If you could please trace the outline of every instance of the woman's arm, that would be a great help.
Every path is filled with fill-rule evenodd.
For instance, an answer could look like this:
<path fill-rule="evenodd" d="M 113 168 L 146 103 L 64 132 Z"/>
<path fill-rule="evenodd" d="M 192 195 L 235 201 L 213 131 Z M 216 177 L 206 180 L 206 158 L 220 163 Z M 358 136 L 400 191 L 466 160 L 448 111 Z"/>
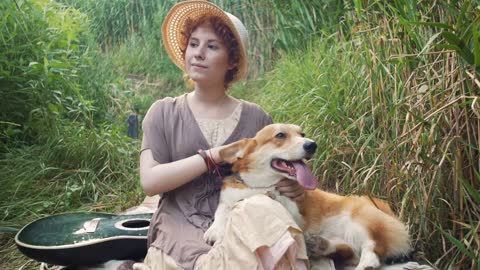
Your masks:
<path fill-rule="evenodd" d="M 148 196 L 152 196 L 161 193 L 167 192 L 185 184 L 191 181 L 208 170 L 205 161 L 200 155 L 196 155 L 180 160 L 173 162 L 161 164 L 154 160 L 152 152 L 150 149 L 145 149 L 140 156 L 140 179 L 143 190 Z M 208 151 L 212 158 L 216 163 L 220 163 L 219 150 L 221 147 L 216 147 Z"/>

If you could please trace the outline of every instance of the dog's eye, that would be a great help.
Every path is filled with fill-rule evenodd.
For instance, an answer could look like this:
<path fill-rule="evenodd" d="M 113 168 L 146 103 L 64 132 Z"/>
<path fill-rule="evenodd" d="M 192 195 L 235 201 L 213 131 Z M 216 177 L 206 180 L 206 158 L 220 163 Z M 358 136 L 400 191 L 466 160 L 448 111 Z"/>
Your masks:
<path fill-rule="evenodd" d="M 275 137 L 281 139 L 283 139 L 287 137 L 286 133 L 280 132 L 276 134 Z"/>
<path fill-rule="evenodd" d="M 305 133 L 300 133 L 301 137 L 305 137 Z"/>

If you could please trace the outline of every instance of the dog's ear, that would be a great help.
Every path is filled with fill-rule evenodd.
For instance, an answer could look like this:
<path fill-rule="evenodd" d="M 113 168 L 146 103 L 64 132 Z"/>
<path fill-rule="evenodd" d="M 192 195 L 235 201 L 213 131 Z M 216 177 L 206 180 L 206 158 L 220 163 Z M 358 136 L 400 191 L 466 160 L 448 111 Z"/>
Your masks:
<path fill-rule="evenodd" d="M 219 154 L 220 154 L 222 160 L 228 163 L 232 164 L 239 159 L 243 158 L 243 156 L 245 152 L 246 147 L 250 139 L 243 139 L 241 140 L 228 145 L 224 148 L 220 150 Z"/>

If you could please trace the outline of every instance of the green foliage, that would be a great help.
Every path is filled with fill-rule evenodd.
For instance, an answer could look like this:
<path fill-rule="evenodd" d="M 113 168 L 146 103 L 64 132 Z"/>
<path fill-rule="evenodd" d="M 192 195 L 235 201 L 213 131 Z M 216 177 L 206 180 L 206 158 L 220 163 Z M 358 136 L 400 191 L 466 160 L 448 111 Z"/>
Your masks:
<path fill-rule="evenodd" d="M 276 58 L 279 56 L 279 51 L 305 49 L 309 40 L 322 35 L 328 35 L 336 30 L 340 25 L 344 11 L 344 1 L 334 0 L 321 1 L 301 0 L 290 0 L 286 1 L 270 0 L 263 1 L 247 0 L 214 0 L 212 2 L 229 11 L 240 19 L 246 26 L 249 33 L 249 41 L 248 52 L 252 60 L 250 64 L 250 77 L 255 78 L 264 72 L 272 68 Z"/>
<path fill-rule="evenodd" d="M 19 217 L 25 217 L 31 210 L 38 216 L 48 213 L 54 213 L 66 211 L 69 209 L 82 207 L 82 203 L 97 203 L 103 200 L 102 197 L 109 194 L 119 194 L 120 190 L 112 190 L 110 185 L 117 187 L 117 181 L 134 175 L 136 164 L 135 153 L 132 148 L 138 147 L 118 131 L 109 126 L 105 126 L 97 131 L 78 126 L 65 125 L 61 132 L 62 136 L 52 137 L 43 146 L 35 145 L 9 149 L 0 165 L 4 169 L 0 172 L 4 195 L 0 200 L 0 211 L 5 214 L 4 219 L 22 221 Z M 112 210 L 121 210 L 116 205 L 110 204 L 104 208 Z M 135 189 L 138 182 L 133 180 L 127 185 Z M 8 204 L 19 199 L 19 204 Z M 32 195 L 31 189 L 39 191 Z M 51 197 L 52 193 L 56 195 L 60 197 Z M 45 151 L 46 147 L 50 151 Z"/>
<path fill-rule="evenodd" d="M 117 212 L 138 203 L 142 196 L 136 172 L 139 145 L 125 136 L 125 93 L 130 85 L 125 81 L 124 75 L 116 73 L 111 63 L 96 50 L 95 36 L 91 35 L 86 15 L 74 8 L 50 1 L 1 1 L 0 6 L 0 23 L 2 31 L 0 37 L 0 177 L 2 195 L 0 199 L 0 228 L 20 227 L 32 220 L 48 214 L 79 210 L 100 210 L 110 212 Z M 25 269 L 25 258 L 17 250 L 10 235 L 0 234 L 0 268 L 11 269 L 17 266 Z M 38 263 L 29 268 L 39 268 Z"/>
<path fill-rule="evenodd" d="M 391 15 L 399 17 L 402 24 L 406 27 L 419 25 L 424 26 L 429 26 L 441 30 L 433 36 L 429 40 L 436 48 L 456 51 L 467 64 L 474 66 L 477 73 L 480 73 L 480 15 L 478 17 L 480 5 L 470 1 L 455 1 L 448 3 L 441 2 L 435 8 L 444 10 L 450 14 L 458 13 L 451 22 L 441 21 L 449 18 L 441 18 L 443 14 L 439 14 L 438 21 L 424 21 L 419 17 L 420 13 L 413 10 L 406 14 L 395 8 L 390 7 Z M 440 42 L 432 43 L 439 37 L 444 38 Z M 416 35 L 419 40 L 424 39 Z M 413 31 L 408 32 L 413 35 Z"/>
<path fill-rule="evenodd" d="M 124 136 L 124 132 L 106 124 L 97 130 L 90 129 L 80 126 L 73 126 L 65 122 L 65 127 L 59 131 L 61 135 L 51 137 L 42 145 L 35 145 L 12 148 L 8 148 L 4 158 L 0 160 L 0 176 L 2 187 L 2 195 L 0 199 L 0 212 L 2 216 L 0 227 L 9 227 L 20 228 L 29 222 L 47 215 L 75 211 L 97 211 L 117 213 L 129 206 L 137 205 L 143 198 L 137 174 L 137 150 L 139 145 Z M 9 269 L 16 265 L 23 265 L 25 258 L 15 247 L 11 235 L 0 234 L 0 245 L 2 249 L 0 266 L 4 269 Z M 29 268 L 38 269 L 39 265 L 36 263 Z"/>
<path fill-rule="evenodd" d="M 8 141 L 21 139 L 26 142 L 34 142 L 44 134 L 48 134 L 55 131 L 58 119 L 65 117 L 91 126 L 96 102 L 102 102 L 105 96 L 94 94 L 97 100 L 89 99 L 94 97 L 80 90 L 80 82 L 90 66 L 92 55 L 88 49 L 88 27 L 84 22 L 85 16 L 74 9 L 65 7 L 53 2 L 47 1 L 25 2 L 17 8 L 13 1 L 0 3 L 2 14 L 2 36 L 0 40 L 0 52 L 1 71 L 0 84 L 2 88 L 0 103 L 0 130 L 1 142 L 4 146 Z"/>
<path fill-rule="evenodd" d="M 369 135 L 374 127 L 372 117 L 367 115 L 363 108 L 369 104 L 368 93 L 365 89 L 368 84 L 365 81 L 366 71 L 363 59 L 355 55 L 351 44 L 344 43 L 340 44 L 330 39 L 326 39 L 320 42 L 312 42 L 307 51 L 284 55 L 278 63 L 273 72 L 266 76 L 264 87 L 260 90 L 261 96 L 259 101 L 265 109 L 273 115 L 276 122 L 296 123 L 305 128 L 306 133 L 315 138 L 321 150 L 317 155 L 313 167 L 317 169 L 316 176 L 323 173 L 326 178 L 335 179 L 334 183 L 342 190 L 351 190 L 349 183 L 352 176 L 350 172 L 352 168 L 345 167 L 334 170 L 326 169 L 340 165 L 337 155 L 348 157 L 354 145 L 369 147 L 374 143 Z M 333 164 L 326 163 L 327 160 Z M 347 183 L 343 187 L 342 183 Z M 355 162 L 352 160 L 347 163 Z M 332 134 L 341 134 L 336 136 Z"/>
<path fill-rule="evenodd" d="M 270 1 L 273 8 L 270 13 L 275 19 L 274 25 L 276 29 L 270 33 L 270 38 L 277 49 L 287 50 L 304 49 L 306 44 L 308 44 L 308 40 L 323 34 L 330 34 L 332 30 L 337 28 L 341 20 L 341 15 L 345 12 L 344 1 L 334 1 L 336 0 L 322 1 L 295 0 L 286 2 Z"/>
<path fill-rule="evenodd" d="M 466 1 L 461 5 L 461 10 L 453 27 L 445 27 L 441 34 L 447 43 L 445 44 L 438 44 L 439 47 L 455 50 L 467 63 L 475 67 L 477 74 L 480 74 L 480 15 L 478 17 L 480 5 L 475 5 L 470 1 Z M 454 9 L 458 7 L 452 5 L 450 9 Z"/>
<path fill-rule="evenodd" d="M 161 37 L 161 23 L 168 10 L 164 7 L 160 7 L 154 17 L 152 26 L 143 26 L 139 32 L 134 33 L 120 45 L 111 49 L 106 56 L 118 72 L 125 74 L 130 74 L 146 76 L 153 80 L 159 81 L 166 86 L 166 90 L 171 87 L 175 88 L 176 86 L 183 85 L 182 73 L 170 60 L 164 49 Z"/>
<path fill-rule="evenodd" d="M 170 7 L 179 1 L 172 0 L 166 1 L 156 1 L 152 0 L 144 1 L 109 1 L 105 0 L 97 1 L 90 0 L 86 1 L 62 0 L 67 4 L 80 9 L 87 14 L 91 22 L 91 28 L 103 50 L 113 57 L 112 61 L 118 71 L 145 75 L 151 78 L 165 78 L 178 86 L 183 85 L 179 79 L 177 69 L 166 56 L 161 41 L 161 24 Z M 243 1 L 236 0 L 232 1 L 214 0 L 212 2 L 227 10 L 231 11 L 242 20 L 249 30 L 249 55 L 256 60 L 251 63 L 250 73 L 252 77 L 256 77 L 262 72 L 271 68 L 273 59 L 277 56 L 277 50 L 292 50 L 305 48 L 305 41 L 316 36 L 331 33 L 342 20 L 342 15 L 345 9 L 343 1 L 333 0 L 319 2 L 302 0 L 278 1 L 274 0 L 262 1 L 247 0 Z"/>
<path fill-rule="evenodd" d="M 90 28 L 96 37 L 97 43 L 105 50 L 109 49 L 123 43 L 129 36 L 146 26 L 152 26 L 153 18 L 158 10 L 158 8 L 166 5 L 171 6 L 170 1 L 143 0 L 139 1 L 123 0 L 110 1 L 106 0 L 86 0 L 82 1 L 68 0 L 61 1 L 80 10 L 89 16 L 90 22 Z"/>
<path fill-rule="evenodd" d="M 313 1 L 307 0 L 269 1 L 239 0 L 213 0 L 216 4 L 239 17 L 249 29 L 250 81 L 236 84 L 230 91 L 234 96 L 258 102 L 279 121 L 299 124 L 319 145 L 319 152 L 312 165 L 324 188 L 348 194 L 372 194 L 388 199 L 411 228 L 415 245 L 425 250 L 427 258 L 441 269 L 453 268 L 478 269 L 480 180 L 478 137 L 479 124 L 478 83 L 480 51 L 478 1 L 344 0 Z M 62 0 L 58 1 L 0 1 L 0 179 L 2 187 L 0 230 L 6 232 L 40 216 L 67 211 L 84 210 L 115 212 L 138 203 L 142 196 L 136 170 L 139 145 L 125 136 L 127 114 L 138 110 L 142 116 L 156 99 L 179 94 L 186 90 L 180 72 L 166 56 L 161 40 L 161 25 L 166 13 L 177 0 L 155 1 Z M 38 264 L 28 262 L 17 252 L 12 238 L 0 233 L 0 268 L 38 268 Z"/>
<path fill-rule="evenodd" d="M 155 99 L 171 95 L 182 93 L 185 89 L 181 71 L 170 61 L 163 47 L 161 39 L 161 25 L 166 14 L 175 1 L 112 1 L 75 1 L 67 0 L 65 2 L 87 13 L 91 19 L 90 28 L 97 39 L 104 52 L 101 63 L 109 68 L 113 73 L 122 74 L 127 78 L 124 92 L 119 103 L 127 104 L 126 108 L 132 110 L 136 108 L 145 113 Z M 95 73 L 104 77 L 108 70 L 103 67 L 102 72 Z M 112 79 L 103 79 L 99 81 L 108 81 Z M 85 77 L 91 79 L 90 75 Z"/>
<path fill-rule="evenodd" d="M 463 269 L 475 269 L 479 267 L 479 240 L 478 222 L 480 215 L 478 200 L 480 196 L 478 139 L 479 121 L 477 98 L 473 93 L 478 93 L 478 79 L 472 71 L 476 66 L 469 55 L 474 55 L 476 30 L 473 26 L 479 20 L 469 1 L 432 5 L 410 1 L 355 1 L 355 10 L 346 7 L 345 19 L 348 36 L 344 34 L 346 29 L 338 29 L 337 34 L 309 43 L 308 50 L 283 54 L 273 70 L 261 80 L 265 83 L 256 100 L 279 121 L 299 124 L 319 144 L 317 156 L 312 165 L 321 182 L 323 188 L 347 194 L 372 194 L 387 198 L 410 226 L 417 247 L 425 250 L 427 258 L 441 269 L 456 267 Z M 443 45 L 448 43 L 464 44 L 453 49 Z M 452 7 L 465 7 L 460 12 Z"/>

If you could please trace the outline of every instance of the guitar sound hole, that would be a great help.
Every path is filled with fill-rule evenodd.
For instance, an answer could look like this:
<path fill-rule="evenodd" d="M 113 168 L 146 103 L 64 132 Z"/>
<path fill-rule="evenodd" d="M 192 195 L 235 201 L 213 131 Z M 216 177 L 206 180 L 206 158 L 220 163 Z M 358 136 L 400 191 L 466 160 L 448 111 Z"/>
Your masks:
<path fill-rule="evenodd" d="M 130 228 L 141 228 L 148 227 L 150 225 L 150 221 L 148 220 L 130 220 L 123 223 L 122 222 L 123 227 Z"/>

